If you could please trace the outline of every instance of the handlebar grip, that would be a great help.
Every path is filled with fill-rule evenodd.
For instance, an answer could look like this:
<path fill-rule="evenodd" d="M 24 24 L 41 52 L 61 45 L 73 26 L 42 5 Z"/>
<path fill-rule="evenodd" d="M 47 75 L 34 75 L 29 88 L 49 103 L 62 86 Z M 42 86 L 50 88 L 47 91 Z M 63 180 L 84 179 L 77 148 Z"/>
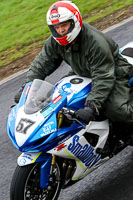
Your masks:
<path fill-rule="evenodd" d="M 75 112 L 74 110 L 71 110 L 67 108 L 63 107 L 62 110 L 64 113 L 64 114 L 68 114 L 74 116 Z"/>
<path fill-rule="evenodd" d="M 80 124 L 84 129 L 86 128 L 83 123 L 82 123 L 77 119 L 75 117 L 75 111 L 73 110 L 71 110 L 67 108 L 63 107 L 62 110 L 63 114 L 72 116 L 68 118 L 70 119 L 68 120 L 73 120 Z"/>

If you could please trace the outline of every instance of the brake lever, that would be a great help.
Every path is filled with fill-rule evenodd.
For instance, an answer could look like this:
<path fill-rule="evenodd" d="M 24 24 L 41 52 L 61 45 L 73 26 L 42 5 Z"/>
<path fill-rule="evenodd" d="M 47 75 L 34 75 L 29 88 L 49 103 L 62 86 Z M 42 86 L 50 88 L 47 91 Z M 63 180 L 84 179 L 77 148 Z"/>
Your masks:
<path fill-rule="evenodd" d="M 87 127 L 83 125 L 78 119 L 74 118 L 67 118 L 70 120 L 75 121 L 81 125 L 84 129 Z"/>
<path fill-rule="evenodd" d="M 76 121 L 78 123 L 85 129 L 86 127 L 77 119 L 73 117 L 75 113 L 75 111 L 73 110 L 68 109 L 64 107 L 62 108 L 62 112 L 69 120 L 74 121 Z"/>

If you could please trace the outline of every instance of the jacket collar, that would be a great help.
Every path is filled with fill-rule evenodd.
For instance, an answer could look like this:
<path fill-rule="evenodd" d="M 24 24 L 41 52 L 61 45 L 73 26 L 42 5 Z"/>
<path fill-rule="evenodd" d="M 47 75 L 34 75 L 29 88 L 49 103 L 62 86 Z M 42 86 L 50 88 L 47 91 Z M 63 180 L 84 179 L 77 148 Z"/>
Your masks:
<path fill-rule="evenodd" d="M 66 46 L 65 47 L 66 51 L 71 51 L 78 52 L 80 49 L 80 45 L 81 41 L 82 29 L 76 39 L 75 43 L 74 44 L 70 44 Z"/>

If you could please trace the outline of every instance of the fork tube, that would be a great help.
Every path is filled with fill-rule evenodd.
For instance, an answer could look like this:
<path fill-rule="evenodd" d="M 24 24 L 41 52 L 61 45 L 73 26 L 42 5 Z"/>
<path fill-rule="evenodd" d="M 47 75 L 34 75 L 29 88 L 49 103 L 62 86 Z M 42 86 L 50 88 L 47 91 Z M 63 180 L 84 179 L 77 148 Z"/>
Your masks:
<path fill-rule="evenodd" d="M 55 165 L 56 163 L 56 157 L 53 153 L 52 156 L 52 163 L 50 164 Z"/>

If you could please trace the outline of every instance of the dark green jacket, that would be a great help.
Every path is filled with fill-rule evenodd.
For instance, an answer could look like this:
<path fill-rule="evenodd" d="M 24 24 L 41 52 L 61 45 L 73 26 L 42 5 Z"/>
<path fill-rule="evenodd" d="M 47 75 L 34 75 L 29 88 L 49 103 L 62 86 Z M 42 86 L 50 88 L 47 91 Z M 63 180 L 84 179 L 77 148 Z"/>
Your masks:
<path fill-rule="evenodd" d="M 120 110 L 121 106 L 125 105 L 130 100 L 128 83 L 129 79 L 129 73 L 132 67 L 119 53 L 119 49 L 117 44 L 110 38 L 98 30 L 91 26 L 83 22 L 83 26 L 75 44 L 67 46 L 62 46 L 55 41 L 52 36 L 49 37 L 44 46 L 39 54 L 32 63 L 28 72 L 26 80 L 27 82 L 31 81 L 36 78 L 44 80 L 46 76 L 50 74 L 56 70 L 63 60 L 71 66 L 73 72 L 78 75 L 92 78 L 92 89 L 87 98 L 88 101 L 93 101 L 97 108 L 100 109 L 104 107 L 106 116 L 114 120 L 130 120 L 125 119 L 125 112 L 127 117 L 129 116 L 129 112 L 127 108 L 124 108 L 124 111 Z M 123 111 L 122 118 L 120 115 Z"/>

